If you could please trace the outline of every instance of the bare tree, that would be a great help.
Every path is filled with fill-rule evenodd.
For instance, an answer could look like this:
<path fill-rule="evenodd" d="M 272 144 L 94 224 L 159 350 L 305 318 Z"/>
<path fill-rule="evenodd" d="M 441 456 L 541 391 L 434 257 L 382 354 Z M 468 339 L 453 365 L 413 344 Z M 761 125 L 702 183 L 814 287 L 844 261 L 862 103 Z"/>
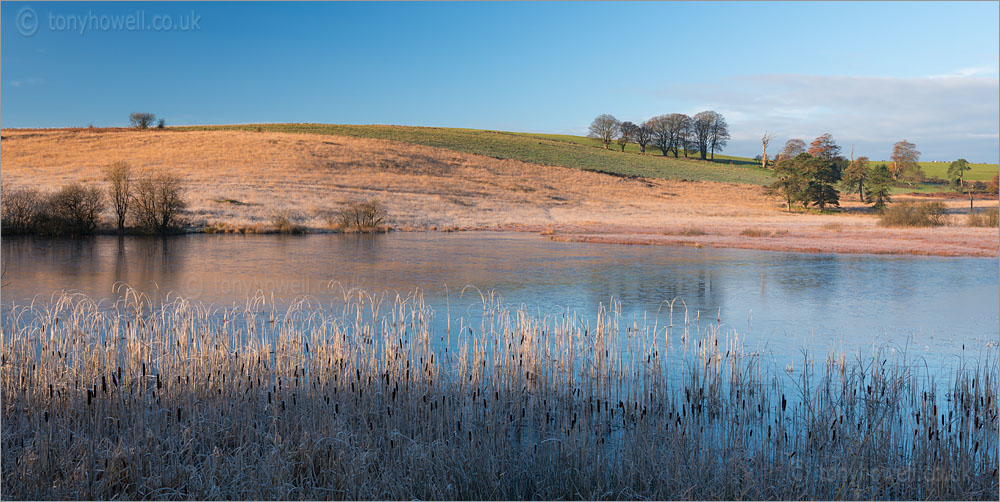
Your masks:
<path fill-rule="evenodd" d="M 761 164 L 762 168 L 767 168 L 768 159 L 767 152 L 767 148 L 772 139 L 772 134 L 765 132 L 762 138 L 762 147 Z"/>
<path fill-rule="evenodd" d="M 712 161 L 714 158 L 714 152 L 717 150 L 721 152 L 727 144 L 729 139 L 731 138 L 728 128 L 728 124 L 722 115 L 712 111 L 714 117 L 710 131 L 710 144 Z"/>
<path fill-rule="evenodd" d="M 647 126 L 648 121 L 636 127 L 633 139 L 635 143 L 639 146 L 641 155 L 645 153 L 646 146 L 651 140 L 652 134 L 650 130 Z"/>
<path fill-rule="evenodd" d="M 895 180 L 901 177 L 911 177 L 917 179 L 922 178 L 922 173 L 918 161 L 920 156 L 920 152 L 916 148 L 915 144 L 903 140 L 894 144 L 891 160 L 890 170 Z"/>
<path fill-rule="evenodd" d="M 714 161 L 714 152 L 717 150 L 721 151 L 727 143 L 730 138 L 728 130 L 728 125 L 722 115 L 713 111 L 703 111 L 695 115 L 691 122 L 692 139 L 699 151 L 701 160 L 706 160 L 710 150 Z"/>
<path fill-rule="evenodd" d="M 683 125 L 678 132 L 678 146 L 683 149 L 685 158 L 688 158 L 689 151 L 696 148 L 696 143 L 694 139 L 693 119 L 691 117 L 682 114 L 684 119 L 683 121 Z"/>
<path fill-rule="evenodd" d="M 692 140 L 699 152 L 701 160 L 706 160 L 711 143 L 712 127 L 714 120 L 714 112 L 708 111 L 703 111 L 693 116 L 691 124 Z"/>
<path fill-rule="evenodd" d="M 651 136 L 651 142 L 666 156 L 670 150 L 670 131 L 668 121 L 666 115 L 661 115 L 650 118 L 643 125 L 649 129 Z"/>
<path fill-rule="evenodd" d="M 149 233 L 165 233 L 178 226 L 180 213 L 187 207 L 182 197 L 179 178 L 168 172 L 146 172 L 137 180 L 134 198 L 131 205 L 135 221 L 140 228 Z"/>
<path fill-rule="evenodd" d="M 131 168 L 127 162 L 118 161 L 105 168 L 105 179 L 109 182 L 108 193 L 114 211 L 117 218 L 117 229 L 119 233 L 123 233 L 129 208 L 129 203 L 131 198 L 132 172 Z"/>
<path fill-rule="evenodd" d="M 619 121 L 613 116 L 609 114 L 602 114 L 594 119 L 589 128 L 589 137 L 600 139 L 606 149 L 610 149 L 610 145 L 617 135 L 620 127 Z"/>
<path fill-rule="evenodd" d="M 799 155 L 806 152 L 806 144 L 802 139 L 794 138 L 786 141 L 784 148 L 778 157 L 782 159 L 793 159 Z"/>
<path fill-rule="evenodd" d="M 679 149 L 687 149 L 686 140 L 686 132 L 690 126 L 691 118 L 684 114 L 676 113 L 665 116 L 665 124 L 669 138 L 668 139 L 668 150 L 672 151 L 676 159 L 679 154 Z"/>
<path fill-rule="evenodd" d="M 155 122 L 155 115 L 151 113 L 136 112 L 131 114 L 130 115 L 129 120 L 132 127 L 142 130 L 150 127 Z"/>
<path fill-rule="evenodd" d="M 624 121 L 619 124 L 619 134 L 617 142 L 623 153 L 628 143 L 633 142 L 638 126 L 630 121 Z"/>

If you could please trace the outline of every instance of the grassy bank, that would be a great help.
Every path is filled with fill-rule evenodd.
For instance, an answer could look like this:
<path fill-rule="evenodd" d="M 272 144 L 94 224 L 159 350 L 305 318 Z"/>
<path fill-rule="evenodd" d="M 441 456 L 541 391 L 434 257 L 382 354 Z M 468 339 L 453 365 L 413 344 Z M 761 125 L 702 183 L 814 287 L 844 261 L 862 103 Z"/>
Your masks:
<path fill-rule="evenodd" d="M 442 148 L 500 159 L 510 159 L 537 164 L 570 167 L 627 176 L 640 176 L 653 178 L 695 180 L 763 185 L 772 182 L 772 174 L 741 159 L 718 156 L 715 162 L 661 156 L 653 149 L 647 148 L 647 155 L 639 155 L 634 146 L 625 152 L 605 150 L 592 139 L 572 136 L 520 133 L 467 129 L 371 125 L 296 124 L 252 124 L 246 125 L 195 126 L 171 128 L 171 130 L 238 130 L 335 135 L 388 140 Z"/>
<path fill-rule="evenodd" d="M 416 295 L 387 302 L 358 293 L 347 296 L 344 311 L 332 314 L 306 301 L 274 314 L 261 296 L 229 310 L 195 305 L 180 299 L 154 309 L 131 293 L 117 306 L 99 305 L 84 297 L 62 296 L 46 307 L 16 308 L 3 318 L 3 494 L 8 499 L 150 498 L 255 499 L 994 499 L 998 489 L 996 354 L 957 363 L 950 372 L 932 375 L 893 352 L 879 351 L 852 359 L 837 354 L 805 363 L 793 374 L 769 366 L 731 335 L 689 332 L 678 311 L 674 327 L 621 327 L 614 311 L 602 311 L 596 326 L 584 330 L 571 319 L 539 320 L 485 298 L 483 320 L 435 334 L 428 331 L 429 312 Z"/>

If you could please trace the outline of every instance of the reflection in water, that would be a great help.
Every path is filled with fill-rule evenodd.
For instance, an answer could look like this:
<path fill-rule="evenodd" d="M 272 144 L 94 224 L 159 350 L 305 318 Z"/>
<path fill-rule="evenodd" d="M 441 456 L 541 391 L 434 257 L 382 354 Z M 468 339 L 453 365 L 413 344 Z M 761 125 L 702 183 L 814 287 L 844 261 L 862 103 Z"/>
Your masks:
<path fill-rule="evenodd" d="M 479 295 L 465 286 L 498 292 L 510 304 L 523 305 L 543 316 L 574 310 L 586 320 L 613 299 L 621 304 L 625 320 L 656 313 L 662 303 L 678 297 L 686 303 L 691 317 L 713 322 L 721 309 L 723 327 L 733 328 L 773 353 L 796 354 L 804 344 L 823 349 L 843 343 L 847 349 L 890 343 L 955 355 L 963 342 L 977 346 L 998 339 L 998 260 L 854 255 L 822 255 L 752 251 L 552 242 L 539 236 L 489 233 L 411 233 L 380 235 L 241 236 L 189 235 L 166 238 L 98 237 L 81 240 L 3 238 L 3 256 L 8 265 L 3 291 L 3 305 L 29 301 L 36 295 L 46 298 L 56 290 L 78 290 L 96 298 L 118 299 L 114 284 L 126 283 L 160 300 L 169 292 L 210 303 L 232 305 L 259 291 L 273 295 L 279 307 L 302 295 L 314 296 L 325 305 L 335 305 L 345 288 L 407 293 L 419 287 L 436 313 L 435 322 L 444 325 L 448 304 L 454 317 L 465 312 Z"/>

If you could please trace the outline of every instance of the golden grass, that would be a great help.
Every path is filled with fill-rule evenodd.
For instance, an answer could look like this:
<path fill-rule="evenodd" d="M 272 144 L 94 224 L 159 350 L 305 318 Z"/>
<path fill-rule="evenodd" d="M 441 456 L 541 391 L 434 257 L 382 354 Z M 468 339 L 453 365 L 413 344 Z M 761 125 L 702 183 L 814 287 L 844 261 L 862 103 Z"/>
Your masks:
<path fill-rule="evenodd" d="M 600 310 L 595 326 L 582 325 L 572 316 L 541 320 L 484 296 L 481 320 L 453 322 L 445 333 L 428 329 L 431 313 L 417 295 L 384 299 L 349 291 L 339 314 L 303 300 L 278 313 L 261 295 L 228 310 L 179 300 L 156 306 L 128 291 L 120 303 L 100 305 L 83 296 L 57 295 L 50 304 L 15 307 L 4 317 L 0 339 L 3 434 L 3 497 L 14 499 L 618 499 L 995 499 L 998 486 L 997 358 L 994 348 L 934 376 L 899 353 L 879 349 L 850 361 L 841 353 L 804 361 L 788 374 L 745 348 L 735 333 L 723 334 L 714 326 L 700 332 L 670 306 L 668 325 L 619 325 L 616 305 Z"/>
<path fill-rule="evenodd" d="M 859 210 L 866 207 L 858 202 L 843 201 L 849 214 L 786 213 L 777 199 L 766 197 L 758 186 L 618 177 L 568 168 L 538 165 L 462 153 L 445 149 L 380 140 L 322 135 L 242 131 L 138 131 L 118 129 L 4 130 L 2 144 L 4 186 L 32 186 L 52 191 L 71 181 L 102 184 L 102 167 L 123 159 L 137 168 L 168 166 L 183 179 L 192 224 L 218 232 L 273 232 L 273 215 L 290 211 L 300 215 L 295 224 L 313 232 L 336 229 L 330 218 L 349 200 L 376 199 L 386 206 L 390 226 L 398 230 L 454 229 L 553 232 L 553 238 L 579 239 L 581 234 L 600 236 L 598 240 L 807 251 L 933 254 L 964 256 L 998 256 L 998 231 L 994 228 L 968 228 L 963 215 L 949 214 L 955 225 L 937 228 L 890 231 L 877 227 L 874 215 Z M 738 234 L 744 228 L 763 228 L 776 233 L 791 230 L 790 237 L 775 239 L 747 239 Z M 944 201 L 950 212 L 961 210 L 963 200 Z M 704 231 L 705 235 L 676 233 L 680 230 Z M 650 239 L 647 234 L 661 234 L 662 239 Z"/>
<path fill-rule="evenodd" d="M 272 212 L 294 209 L 304 216 L 304 226 L 326 228 L 321 212 L 335 210 L 351 199 L 376 198 L 386 205 L 396 227 L 425 229 L 430 226 L 492 227 L 508 224 L 538 224 L 599 218 L 608 222 L 655 218 L 663 211 L 696 214 L 706 211 L 736 213 L 755 206 L 765 211 L 767 201 L 758 187 L 656 180 L 634 180 L 567 168 L 538 165 L 460 153 L 444 149 L 379 140 L 332 136 L 230 131 L 95 131 L 87 130 L 3 131 L 3 183 L 53 189 L 67 182 L 102 183 L 101 167 L 122 159 L 138 168 L 166 167 L 183 178 L 194 224 L 225 223 L 238 226 L 269 222 Z M 702 199 L 700 208 L 687 207 L 679 200 Z"/>
<path fill-rule="evenodd" d="M 758 229 L 754 228 L 746 228 L 741 231 L 739 235 L 750 237 L 768 237 L 772 236 L 772 233 L 765 230 Z"/>

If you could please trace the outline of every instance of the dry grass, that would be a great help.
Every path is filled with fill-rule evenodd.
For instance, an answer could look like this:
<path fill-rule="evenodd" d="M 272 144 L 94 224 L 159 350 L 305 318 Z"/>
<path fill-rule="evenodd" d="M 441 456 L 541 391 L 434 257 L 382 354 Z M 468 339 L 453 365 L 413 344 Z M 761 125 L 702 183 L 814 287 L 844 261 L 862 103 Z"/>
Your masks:
<path fill-rule="evenodd" d="M 679 229 L 664 232 L 664 235 L 694 236 L 698 236 L 707 235 L 708 232 L 702 228 L 698 227 L 684 227 Z"/>
<path fill-rule="evenodd" d="M 379 140 L 321 135 L 227 131 L 107 131 L 99 130 L 3 131 L 4 185 L 55 188 L 72 181 L 103 184 L 102 167 L 119 160 L 128 160 L 135 168 L 168 167 L 183 179 L 192 221 L 199 226 L 221 223 L 239 226 L 268 223 L 272 213 L 288 205 L 303 215 L 305 227 L 328 228 L 323 215 L 352 200 L 377 198 L 385 204 L 394 228 L 423 229 L 432 226 L 493 227 L 511 224 L 543 224 L 555 222 L 666 220 L 662 212 L 677 214 L 738 214 L 754 207 L 767 213 L 767 200 L 758 187 L 659 180 L 636 180 L 565 168 L 490 158 L 431 147 Z M 700 207 L 691 207 L 682 200 L 701 199 Z"/>
<path fill-rule="evenodd" d="M 130 292 L 121 303 L 99 305 L 79 295 L 55 297 L 52 304 L 17 307 L 4 317 L 2 339 L 3 494 L 13 499 L 663 499 L 995 499 L 998 487 L 997 359 L 994 349 L 977 359 L 959 362 L 948 372 L 929 376 L 920 364 L 880 349 L 851 361 L 840 354 L 802 361 L 791 374 L 774 367 L 743 347 L 738 336 L 712 329 L 697 333 L 671 309 L 669 326 L 619 326 L 617 308 L 601 309 L 596 326 L 582 326 L 572 317 L 540 320 L 484 297 L 482 320 L 451 324 L 448 333 L 428 332 L 430 313 L 417 295 L 387 301 L 347 292 L 343 312 L 332 314 L 306 300 L 275 313 L 261 296 L 229 310 L 191 304 L 181 299 L 156 307 Z"/>
<path fill-rule="evenodd" d="M 1000 213 L 996 207 L 994 207 L 982 212 L 970 212 L 967 216 L 967 225 L 971 227 L 987 227 L 996 228 L 1000 223 Z"/>
<path fill-rule="evenodd" d="M 754 228 L 746 228 L 741 231 L 739 235 L 750 237 L 768 237 L 772 236 L 772 233 L 765 230 L 758 229 Z"/>
<path fill-rule="evenodd" d="M 594 235 L 600 240 L 809 251 L 936 254 L 967 256 L 998 256 L 998 229 L 968 227 L 957 213 L 961 226 L 886 231 L 857 201 L 842 204 L 851 214 L 787 214 L 778 200 L 764 196 L 758 186 L 618 177 L 575 169 L 496 159 L 437 148 L 382 140 L 320 135 L 243 131 L 148 131 L 84 129 L 76 130 L 5 130 L 2 145 L 4 187 L 26 186 L 53 190 L 71 182 L 103 184 L 102 167 L 126 159 L 137 169 L 168 166 L 182 178 L 191 224 L 217 231 L 270 232 L 272 215 L 287 208 L 302 216 L 296 224 L 314 232 L 339 228 L 333 215 L 348 201 L 376 198 L 385 204 L 390 224 L 396 230 L 456 229 L 477 230 L 553 231 L 553 237 L 583 239 L 580 234 Z M 738 234 L 744 228 L 791 229 L 794 237 L 775 239 L 746 239 Z M 962 208 L 962 200 L 946 201 L 950 212 Z M 686 227 L 706 234 L 676 234 Z M 843 225 L 844 231 L 822 227 L 827 224 Z"/>

